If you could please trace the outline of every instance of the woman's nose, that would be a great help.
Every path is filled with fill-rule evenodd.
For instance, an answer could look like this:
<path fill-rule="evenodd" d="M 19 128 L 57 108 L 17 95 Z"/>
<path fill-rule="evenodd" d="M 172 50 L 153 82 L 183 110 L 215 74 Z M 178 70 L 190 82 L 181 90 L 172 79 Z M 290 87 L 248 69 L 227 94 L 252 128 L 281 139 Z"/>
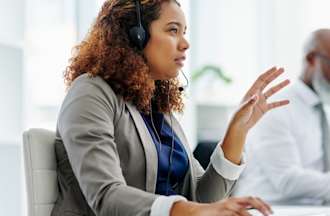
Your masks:
<path fill-rule="evenodd" d="M 181 40 L 179 49 L 182 51 L 185 51 L 189 49 L 190 45 L 188 41 L 187 41 L 185 37 L 182 37 L 182 40 Z"/>

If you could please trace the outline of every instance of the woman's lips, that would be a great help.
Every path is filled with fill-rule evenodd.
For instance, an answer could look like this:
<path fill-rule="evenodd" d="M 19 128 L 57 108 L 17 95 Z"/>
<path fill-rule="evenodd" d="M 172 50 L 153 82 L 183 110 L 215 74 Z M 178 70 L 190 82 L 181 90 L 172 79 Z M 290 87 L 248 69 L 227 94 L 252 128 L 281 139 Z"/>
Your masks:
<path fill-rule="evenodd" d="M 185 57 L 179 57 L 181 58 L 176 58 L 175 61 L 176 64 L 182 67 L 184 66 Z"/>

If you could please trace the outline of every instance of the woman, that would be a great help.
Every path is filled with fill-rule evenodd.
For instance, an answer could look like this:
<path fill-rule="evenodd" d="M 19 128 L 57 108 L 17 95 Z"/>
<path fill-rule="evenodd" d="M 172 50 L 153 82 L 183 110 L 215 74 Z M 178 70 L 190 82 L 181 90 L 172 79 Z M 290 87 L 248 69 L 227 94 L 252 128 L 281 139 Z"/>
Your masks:
<path fill-rule="evenodd" d="M 232 118 L 224 139 L 213 153 L 209 167 L 204 171 L 192 155 L 181 127 L 171 113 L 183 110 L 182 94 L 176 78 L 185 58 L 185 51 L 190 47 L 184 36 L 186 31 L 186 21 L 179 3 L 174 0 L 145 0 L 140 2 L 131 0 L 108 0 L 104 4 L 87 38 L 78 47 L 65 74 L 69 90 L 61 109 L 58 121 L 56 139 L 56 151 L 58 163 L 58 175 L 60 195 L 51 215 L 191 215 L 249 215 L 246 208 L 256 208 L 265 215 L 272 211 L 269 206 L 258 198 L 251 197 L 227 199 L 240 173 L 244 167 L 244 162 L 241 158 L 246 135 L 250 128 L 269 110 L 287 104 L 285 100 L 268 104 L 265 100 L 288 84 L 288 79 L 263 93 L 263 89 L 273 80 L 282 73 L 282 69 L 272 68 L 261 76 L 247 93 L 240 108 Z"/>

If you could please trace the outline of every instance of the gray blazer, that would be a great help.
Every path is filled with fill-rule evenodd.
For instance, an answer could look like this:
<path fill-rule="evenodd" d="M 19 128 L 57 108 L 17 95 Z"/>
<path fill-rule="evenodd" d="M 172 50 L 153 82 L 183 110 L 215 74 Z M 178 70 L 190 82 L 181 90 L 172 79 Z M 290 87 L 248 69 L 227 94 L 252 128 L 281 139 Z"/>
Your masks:
<path fill-rule="evenodd" d="M 58 163 L 58 176 L 60 195 L 51 215 L 100 215 L 104 216 L 123 215 L 149 215 L 152 204 L 159 195 L 155 195 L 158 161 L 156 147 L 140 114 L 134 105 L 123 100 L 120 96 L 116 95 L 108 84 L 100 77 L 92 78 L 85 74 L 77 78 L 73 83 L 62 105 L 58 120 L 55 146 Z M 206 202 L 217 201 L 229 195 L 235 182 L 225 179 L 216 172 L 211 164 L 205 172 L 192 154 L 185 136 L 177 120 L 173 118 L 172 128 L 185 147 L 189 160 L 189 169 L 182 183 L 178 189 L 179 193 L 191 201 Z M 165 116 L 165 120 L 169 122 L 169 116 Z"/>

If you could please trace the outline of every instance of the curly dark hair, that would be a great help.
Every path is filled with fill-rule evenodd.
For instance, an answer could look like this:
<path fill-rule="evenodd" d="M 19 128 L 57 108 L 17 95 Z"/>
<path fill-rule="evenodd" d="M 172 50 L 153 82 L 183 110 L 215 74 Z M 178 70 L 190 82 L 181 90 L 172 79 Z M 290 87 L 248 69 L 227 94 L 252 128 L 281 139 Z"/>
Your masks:
<path fill-rule="evenodd" d="M 104 4 L 86 38 L 73 49 L 73 56 L 70 60 L 70 64 L 66 69 L 64 73 L 65 82 L 68 88 L 76 78 L 85 73 L 91 76 L 100 76 L 109 84 L 117 95 L 121 95 L 125 101 L 130 101 L 136 106 L 138 110 L 145 113 L 149 113 L 151 101 L 159 112 L 168 113 L 172 111 L 181 112 L 183 111 L 182 93 L 178 90 L 179 84 L 177 79 L 153 81 L 150 77 L 149 67 L 141 50 L 139 50 L 130 42 L 128 34 L 129 29 L 137 23 L 136 17 L 135 4 L 134 0 L 107 0 Z M 162 3 L 167 2 L 171 0 L 141 0 L 143 26 L 147 29 L 149 29 L 151 22 L 159 18 Z M 180 5 L 176 0 L 172 0 L 173 1 Z"/>

